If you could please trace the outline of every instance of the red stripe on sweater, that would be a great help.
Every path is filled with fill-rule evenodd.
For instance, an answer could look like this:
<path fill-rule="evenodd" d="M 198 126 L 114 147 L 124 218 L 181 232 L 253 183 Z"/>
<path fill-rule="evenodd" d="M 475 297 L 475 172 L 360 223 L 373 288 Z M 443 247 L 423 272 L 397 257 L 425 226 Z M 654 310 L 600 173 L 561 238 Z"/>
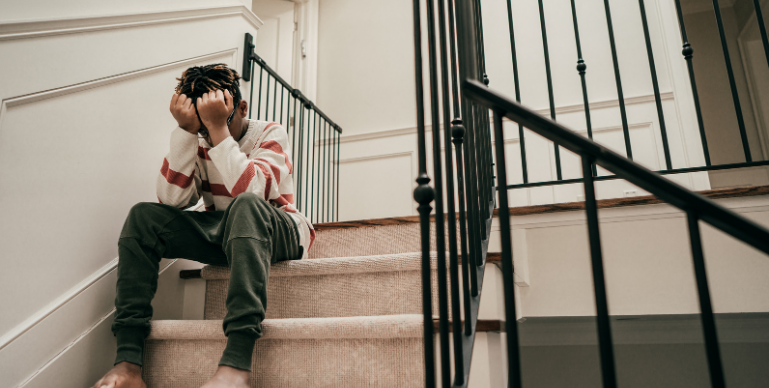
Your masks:
<path fill-rule="evenodd" d="M 208 153 L 209 149 L 210 148 L 206 148 L 199 146 L 197 152 L 197 154 L 199 158 L 207 160 L 211 160 L 211 159 Z"/>
<path fill-rule="evenodd" d="M 188 176 L 181 173 L 173 170 L 169 168 L 169 162 L 164 157 L 164 161 L 160 171 L 165 178 L 168 183 L 176 185 L 182 188 L 187 188 L 192 183 L 193 179 L 192 175 Z"/>
<path fill-rule="evenodd" d="M 290 174 L 292 173 L 293 167 L 289 157 L 283 150 L 280 144 L 273 140 L 269 140 L 259 144 L 259 148 L 263 149 L 267 149 L 284 156 L 286 165 L 287 165 Z"/>
<path fill-rule="evenodd" d="M 268 164 L 274 175 L 278 184 L 280 184 L 280 168 L 271 163 L 268 160 L 261 158 L 254 159 L 265 163 Z"/>
<path fill-rule="evenodd" d="M 208 211 L 215 211 L 215 206 L 205 206 L 205 210 Z"/>
<path fill-rule="evenodd" d="M 207 180 L 203 180 L 200 188 L 204 191 L 212 193 L 214 195 L 220 196 L 233 197 L 223 184 L 219 184 L 211 183 Z"/>
<path fill-rule="evenodd" d="M 263 173 L 265 177 L 266 182 L 265 183 L 265 189 L 264 198 L 269 200 L 269 196 L 271 187 L 272 179 L 272 175 L 267 167 L 257 163 L 252 163 L 258 166 Z"/>
<path fill-rule="evenodd" d="M 255 175 L 254 167 L 252 163 L 249 163 L 234 186 L 232 190 L 231 195 L 234 197 L 246 191 L 252 179 Z"/>

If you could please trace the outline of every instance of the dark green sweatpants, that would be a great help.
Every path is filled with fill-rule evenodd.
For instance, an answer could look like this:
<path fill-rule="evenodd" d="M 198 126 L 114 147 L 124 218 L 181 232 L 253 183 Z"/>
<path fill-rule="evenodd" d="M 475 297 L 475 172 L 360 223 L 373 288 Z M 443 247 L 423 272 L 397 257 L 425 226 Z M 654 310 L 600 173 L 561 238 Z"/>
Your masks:
<path fill-rule="evenodd" d="M 161 258 L 185 258 L 212 265 L 229 266 L 231 274 L 226 302 L 227 313 L 223 323 L 224 333 L 227 337 L 227 344 L 219 364 L 247 370 L 251 370 L 251 358 L 255 341 L 262 335 L 261 322 L 265 317 L 267 284 L 270 265 L 279 261 L 300 259 L 303 253 L 295 223 L 285 212 L 270 205 L 263 199 L 252 193 L 244 193 L 237 196 L 226 210 L 209 212 L 184 211 L 171 206 L 155 203 L 139 203 L 132 208 L 127 218 L 118 243 L 119 255 L 115 320 L 111 328 L 117 339 L 117 357 L 115 363 L 126 361 L 142 366 L 144 341 L 150 330 L 149 321 L 153 313 L 151 302 L 157 288 L 159 262 Z"/>

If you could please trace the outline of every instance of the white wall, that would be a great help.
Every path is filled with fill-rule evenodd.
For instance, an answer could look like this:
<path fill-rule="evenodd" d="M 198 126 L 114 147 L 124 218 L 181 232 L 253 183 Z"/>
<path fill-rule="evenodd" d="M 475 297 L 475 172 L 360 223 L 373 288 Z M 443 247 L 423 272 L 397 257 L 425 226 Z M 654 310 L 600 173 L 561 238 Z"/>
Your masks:
<path fill-rule="evenodd" d="M 99 2 L 60 3 L 3 3 L 0 13 L 6 23 L 0 24 L 0 101 L 0 161 L 5 167 L 0 174 L 0 197 L 8 206 L 0 224 L 3 268 L 6 275 L 0 284 L 0 367 L 4 385 L 15 387 L 53 359 L 66 360 L 61 351 L 85 335 L 105 335 L 93 344 L 107 347 L 114 338 L 102 325 L 112 324 L 107 317 L 114 301 L 114 270 L 118 235 L 128 211 L 135 202 L 156 201 L 153 184 L 163 157 L 168 151 L 168 135 L 176 125 L 167 108 L 177 80 L 184 69 L 194 65 L 224 62 L 239 70 L 242 64 L 244 33 L 254 34 L 261 23 L 240 1 L 221 1 L 213 7 L 187 2 L 163 3 L 165 13 L 157 14 L 157 1 L 110 7 Z M 57 382 L 56 386 L 82 386 L 80 379 L 102 373 L 109 362 L 79 365 L 68 378 Z M 57 18 L 49 21 L 8 24 L 8 20 Z M 181 309 L 174 307 L 168 315 L 181 315 Z M 172 302 L 158 301 L 161 305 L 174 306 Z M 85 16 L 82 20 L 62 19 Z"/>
<path fill-rule="evenodd" d="M 414 70 L 412 4 L 404 1 L 363 3 L 345 0 L 328 0 L 320 4 L 318 83 L 318 105 L 344 128 L 341 156 L 341 198 L 348 197 L 339 208 L 343 219 L 416 214 L 413 199 L 410 206 L 400 203 L 411 197 L 417 168 Z M 704 165 L 704 161 L 685 63 L 680 53 L 681 43 L 673 0 L 646 1 L 647 11 L 661 93 L 673 168 Z M 665 169 L 662 137 L 653 92 L 638 4 L 613 1 L 612 10 L 624 94 L 635 160 L 652 169 Z M 593 130 L 597 141 L 623 154 L 625 150 L 603 1 L 590 0 L 577 3 L 584 58 L 587 64 L 587 79 Z M 569 0 L 559 0 L 545 4 L 557 120 L 586 135 L 580 79 L 576 68 L 577 59 Z M 513 2 L 523 103 L 546 116 L 550 116 L 537 2 Z M 515 96 L 511 59 L 506 2 L 488 0 L 482 3 L 487 70 L 493 88 L 511 97 Z M 526 130 L 530 182 L 556 180 L 553 144 Z M 581 188 L 562 186 L 512 191 L 514 205 L 526 205 L 580 200 Z M 508 184 L 522 183 L 520 153 L 517 126 L 507 122 L 506 129 Z M 599 195 L 603 198 L 645 194 L 641 190 L 620 181 L 601 184 Z M 710 188 L 706 173 L 675 176 L 671 178 L 691 189 L 701 190 Z M 378 175 L 361 175 L 362 171 L 398 168 L 397 176 L 411 182 L 410 186 L 382 182 Z M 578 158 L 561 148 L 564 179 L 581 177 Z M 386 197 L 375 209 L 367 205 L 366 197 Z M 423 38 L 423 66 L 427 67 L 427 40 Z M 432 176 L 431 158 L 428 151 L 428 173 Z M 425 121 L 430 122 L 429 103 Z M 426 24 L 423 4 L 423 29 Z"/>

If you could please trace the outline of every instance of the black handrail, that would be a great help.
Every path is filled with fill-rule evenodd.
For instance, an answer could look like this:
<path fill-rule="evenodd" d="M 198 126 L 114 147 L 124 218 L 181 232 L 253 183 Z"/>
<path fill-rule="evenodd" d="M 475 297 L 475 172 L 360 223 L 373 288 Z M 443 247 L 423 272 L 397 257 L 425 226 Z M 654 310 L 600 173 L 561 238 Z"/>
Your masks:
<path fill-rule="evenodd" d="M 587 210 L 599 332 L 599 340 L 604 386 L 616 387 L 616 377 L 605 294 L 597 213 L 591 166 L 594 162 L 687 213 L 691 244 L 700 305 L 703 330 L 712 385 L 717 388 L 725 386 L 723 368 L 721 363 L 716 329 L 708 287 L 698 223 L 701 220 L 745 243 L 769 255 L 769 230 L 727 209 L 704 197 L 670 181 L 634 162 L 594 142 L 583 137 L 554 121 L 550 120 L 488 88 L 477 80 L 467 80 L 461 85 L 464 95 L 498 114 L 506 117 L 559 144 L 582 157 Z M 499 214 L 501 224 L 509 221 L 509 208 L 501 208 Z M 503 241 L 503 264 L 512 263 L 512 257 L 504 253 L 509 251 L 504 245 L 510 241 Z M 501 139 L 502 126 L 500 120 L 494 131 L 500 133 L 497 137 Z M 498 160 L 504 161 L 504 149 L 498 156 Z M 512 276 L 506 277 L 505 282 L 513 283 Z M 512 293 L 506 293 L 506 298 L 513 298 Z"/>
<path fill-rule="evenodd" d="M 319 222 L 337 221 L 339 216 L 339 145 L 342 128 L 335 123 L 298 89 L 294 88 L 286 81 L 259 56 L 254 52 L 255 46 L 251 35 L 246 32 L 244 44 L 245 50 L 242 79 L 251 83 L 249 118 L 256 108 L 256 120 L 267 120 L 279 123 L 286 129 L 291 146 L 295 192 L 294 204 L 313 223 Z M 254 105 L 254 72 L 257 65 L 259 69 L 259 83 L 257 91 L 258 97 Z M 262 117 L 262 94 L 265 94 L 264 117 Z M 336 165 L 334 177 L 326 172 L 333 168 L 332 164 Z M 324 127 L 328 130 L 333 128 L 332 134 L 324 133 Z M 334 160 L 328 158 L 334 150 Z M 262 87 L 266 75 L 266 88 Z M 270 120 L 270 102 L 272 116 Z M 284 116 L 284 104 L 287 110 Z M 293 117 L 291 107 L 293 102 Z"/>
<path fill-rule="evenodd" d="M 420 0 L 414 0 L 414 35 L 419 171 L 414 198 L 419 204 L 422 245 L 422 273 L 426 386 L 435 387 L 435 368 L 431 274 L 431 201 L 437 202 L 435 218 L 439 316 L 440 366 L 442 387 L 467 387 L 489 237 L 492 211 L 498 193 L 508 357 L 508 380 L 511 387 L 520 387 L 522 383 L 515 305 L 509 199 L 507 187 L 575 183 L 584 185 L 602 376 L 605 387 L 617 387 L 617 378 L 604 275 L 600 230 L 594 181 L 610 179 L 624 179 L 686 212 L 710 376 L 713 387 L 723 387 L 725 383 L 706 272 L 699 227 L 701 220 L 769 255 L 769 231 L 706 198 L 672 182 L 631 160 L 632 155 L 608 0 L 604 1 L 622 117 L 627 157 L 614 152 L 521 105 L 511 6 L 508 0 L 508 13 L 516 88 L 515 101 L 491 89 L 486 74 L 479 0 L 450 0 L 446 10 L 443 0 L 427 0 L 427 9 L 430 100 L 432 124 L 435 189 L 431 188 L 426 166 L 426 147 L 421 34 Z M 503 128 L 504 116 L 517 123 L 521 134 L 524 127 L 581 157 L 582 178 L 543 182 L 526 182 L 522 185 L 508 185 L 507 178 Z M 767 161 L 711 166 L 700 113 L 691 59 L 693 50 L 687 41 L 679 4 L 676 0 L 684 47 L 683 53 L 689 69 L 707 166 L 674 169 L 666 151 L 666 174 L 769 164 Z M 664 123 L 643 0 L 639 0 L 658 117 Z M 586 91 L 585 66 L 580 47 L 576 10 L 572 0 L 572 11 L 578 54 L 578 71 L 582 81 L 587 124 L 590 130 L 589 105 Z M 453 212 L 452 142 L 456 153 L 459 211 L 459 243 L 453 238 L 457 219 Z M 450 377 L 448 303 L 451 294 L 455 377 Z M 443 189 L 448 191 L 449 262 L 446 266 Z M 457 243 L 462 251 L 462 285 L 458 280 Z M 458 296 L 460 288 L 464 298 L 464 322 L 460 322 Z M 540 0 L 540 20 L 547 55 L 544 9 Z M 441 141 L 445 148 L 445 178 L 440 159 Z M 597 164 L 615 175 L 596 176 Z M 452 48 L 446 48 L 445 28 L 448 24 Z M 440 64 L 435 35 L 437 29 L 440 34 Z M 438 26 L 435 26 L 433 1 L 437 1 Z M 554 114 L 552 86 L 549 82 L 552 118 Z M 493 113 L 493 133 L 488 113 Z M 456 53 L 454 46 L 454 23 L 456 27 Z M 452 56 L 450 68 L 446 55 Z M 438 87 L 438 73 L 443 84 Z M 496 178 L 492 168 L 496 163 Z"/>

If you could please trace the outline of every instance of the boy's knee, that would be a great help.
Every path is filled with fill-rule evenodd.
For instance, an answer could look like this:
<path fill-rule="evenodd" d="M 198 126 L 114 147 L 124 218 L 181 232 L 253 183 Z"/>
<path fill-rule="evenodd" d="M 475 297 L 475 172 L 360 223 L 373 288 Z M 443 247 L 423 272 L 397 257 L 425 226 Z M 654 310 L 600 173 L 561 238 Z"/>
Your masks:
<path fill-rule="evenodd" d="M 134 205 L 130 210 L 126 219 L 121 233 L 120 238 L 131 237 L 141 237 L 143 233 L 145 233 L 152 220 L 157 218 L 158 214 L 162 211 L 162 204 L 147 202 L 141 202 Z"/>
<path fill-rule="evenodd" d="M 262 208 L 269 205 L 263 198 L 254 193 L 250 192 L 244 192 L 235 197 L 233 201 L 232 208 L 247 207 L 253 207 Z"/>

